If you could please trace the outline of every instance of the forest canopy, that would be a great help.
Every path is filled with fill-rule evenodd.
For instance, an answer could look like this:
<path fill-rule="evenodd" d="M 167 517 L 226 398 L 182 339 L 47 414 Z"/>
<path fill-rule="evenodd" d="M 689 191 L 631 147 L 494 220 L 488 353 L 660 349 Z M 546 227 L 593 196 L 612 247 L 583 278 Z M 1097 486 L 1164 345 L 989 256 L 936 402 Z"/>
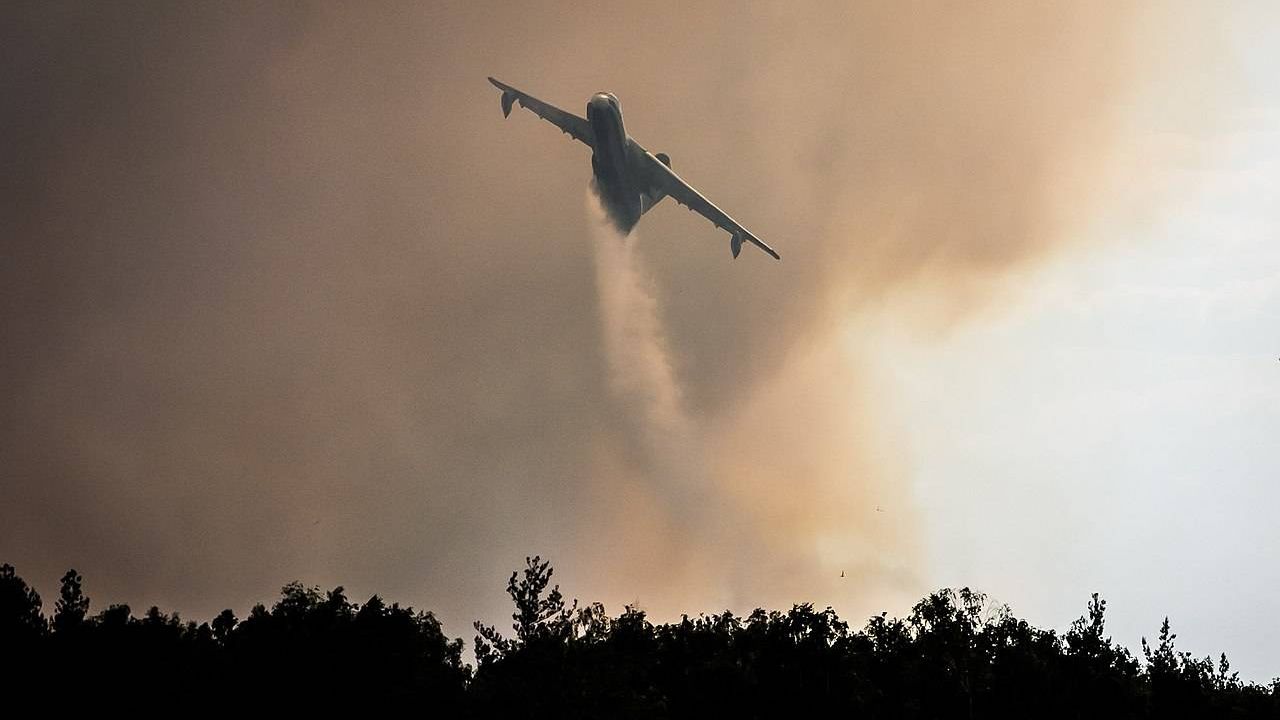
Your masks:
<path fill-rule="evenodd" d="M 1211 717 L 1272 718 L 1280 716 L 1280 678 L 1265 686 L 1241 681 L 1223 653 L 1217 661 L 1178 651 L 1168 618 L 1137 656 L 1105 635 L 1105 601 L 1095 593 L 1065 633 L 1036 628 L 972 589 L 941 589 L 918 602 L 905 619 L 875 615 L 857 630 L 831 610 L 800 603 L 785 611 L 757 609 L 745 617 L 726 612 L 657 624 L 633 606 L 611 617 L 599 603 L 567 602 L 553 580 L 551 563 L 534 556 L 508 580 L 507 591 L 515 605 L 510 633 L 476 622 L 475 666 L 463 662 L 463 640 L 449 638 L 434 615 L 373 596 L 362 603 L 351 602 L 341 586 L 328 591 L 289 582 L 271 607 L 258 603 L 242 620 L 230 609 L 203 623 L 152 607 L 138 615 L 126 604 L 94 610 L 80 574 L 70 569 L 63 577 L 51 615 L 45 615 L 42 597 L 8 565 L 0 566 L 0 665 L 10 697 L 57 694 L 114 701 L 179 702 L 202 696 L 214 704 L 267 698 L 296 704 L 410 702 L 432 714 L 453 716 L 578 717 L 773 717 L 836 712 L 869 718 L 1002 717 Z"/>

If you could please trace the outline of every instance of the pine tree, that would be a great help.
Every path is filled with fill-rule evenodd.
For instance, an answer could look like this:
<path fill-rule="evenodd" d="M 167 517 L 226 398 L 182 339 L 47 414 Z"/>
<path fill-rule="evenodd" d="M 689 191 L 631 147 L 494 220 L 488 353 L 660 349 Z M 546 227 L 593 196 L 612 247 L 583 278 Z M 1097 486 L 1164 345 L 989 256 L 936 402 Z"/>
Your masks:
<path fill-rule="evenodd" d="M 53 627 L 55 632 L 62 633 L 73 631 L 81 627 L 88 612 L 90 601 L 88 597 L 84 595 L 82 588 L 83 578 L 74 569 L 70 569 L 61 579 L 60 597 L 55 606 L 55 613 L 53 619 Z"/>

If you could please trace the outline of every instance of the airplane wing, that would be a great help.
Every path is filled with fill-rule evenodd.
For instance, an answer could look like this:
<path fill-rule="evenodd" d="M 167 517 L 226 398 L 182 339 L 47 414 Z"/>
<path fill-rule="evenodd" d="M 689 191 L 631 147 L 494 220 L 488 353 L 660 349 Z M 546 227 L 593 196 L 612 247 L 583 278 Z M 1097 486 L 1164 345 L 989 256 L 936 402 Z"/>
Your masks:
<path fill-rule="evenodd" d="M 715 226 L 727 231 L 732 235 L 731 250 L 734 257 L 738 256 L 743 240 L 749 241 L 774 258 L 780 259 L 779 254 L 767 244 L 760 240 L 712 203 L 681 178 L 666 164 L 636 144 L 639 170 L 647 187 L 657 190 L 710 220 Z"/>
<path fill-rule="evenodd" d="M 594 139 L 590 125 L 586 119 L 564 111 L 503 83 L 492 77 L 488 77 L 489 81 L 503 92 L 501 100 L 504 117 L 509 116 L 513 103 L 518 101 L 521 106 L 530 110 L 541 118 L 557 126 L 564 132 L 592 148 Z"/>

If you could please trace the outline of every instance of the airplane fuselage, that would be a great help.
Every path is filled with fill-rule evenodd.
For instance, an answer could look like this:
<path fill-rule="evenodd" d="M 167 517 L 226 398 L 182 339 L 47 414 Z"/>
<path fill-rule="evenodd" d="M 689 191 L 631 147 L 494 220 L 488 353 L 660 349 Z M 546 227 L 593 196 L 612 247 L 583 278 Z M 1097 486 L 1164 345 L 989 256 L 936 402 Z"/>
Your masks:
<path fill-rule="evenodd" d="M 629 233 L 639 220 L 645 209 L 640 188 L 636 187 L 628 167 L 628 159 L 631 152 L 619 103 L 613 95 L 606 93 L 596 93 L 587 104 L 587 119 L 591 126 L 595 141 L 592 159 L 593 185 L 612 221 L 622 233 Z"/>

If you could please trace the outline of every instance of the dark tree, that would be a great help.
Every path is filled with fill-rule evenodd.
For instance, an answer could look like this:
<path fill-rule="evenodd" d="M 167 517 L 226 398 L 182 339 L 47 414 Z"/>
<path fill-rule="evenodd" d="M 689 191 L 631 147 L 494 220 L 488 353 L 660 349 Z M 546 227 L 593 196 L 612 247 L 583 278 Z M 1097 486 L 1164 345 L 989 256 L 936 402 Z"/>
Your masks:
<path fill-rule="evenodd" d="M 233 611 L 229 609 L 225 609 L 211 622 L 212 635 L 213 639 L 221 645 L 225 645 L 228 640 L 238 621 Z"/>
<path fill-rule="evenodd" d="M 1087 714 L 1094 715 L 1122 711 L 1125 716 L 1135 716 L 1141 712 L 1142 700 L 1140 688 L 1138 663 L 1127 649 L 1113 645 L 1111 638 L 1105 635 L 1105 615 L 1106 601 L 1094 593 L 1087 605 L 1087 614 L 1073 622 L 1063 639 L 1064 644 L 1062 673 L 1073 689 L 1076 701 Z"/>
<path fill-rule="evenodd" d="M 16 574 L 15 567 L 4 563 L 0 568 L 0 644 L 32 641 L 44 635 L 47 629 L 46 621 L 41 613 L 42 603 L 41 598 L 34 588 L 28 587 L 24 580 Z"/>
<path fill-rule="evenodd" d="M 540 556 L 526 557 L 526 566 L 523 573 L 513 571 L 506 589 L 516 607 L 512 617 L 515 640 L 506 639 L 493 627 L 476 622 L 474 626 L 479 635 L 475 638 L 477 661 L 483 667 L 499 659 L 525 644 L 539 640 L 564 639 L 572 627 L 571 620 L 577 606 L 567 609 L 557 584 L 549 593 L 544 594 L 554 572 L 549 561 L 542 561 Z"/>
<path fill-rule="evenodd" d="M 59 598 L 55 605 L 55 613 L 53 619 L 53 628 L 55 632 L 62 633 L 73 632 L 79 629 L 84 623 L 91 600 L 83 593 L 82 586 L 83 578 L 72 568 L 62 577 Z"/>
<path fill-rule="evenodd" d="M 462 664 L 462 640 L 448 638 L 435 616 L 371 596 L 363 605 L 351 601 L 342 586 L 326 591 L 296 582 L 287 584 L 272 607 L 256 604 L 242 622 L 228 609 L 206 624 L 188 621 L 153 606 L 136 618 L 127 605 L 112 605 L 91 617 L 79 574 L 65 574 L 50 634 L 38 595 L 7 565 L 0 566 L 0 679 L 10 698 L 85 698 L 103 706 L 240 711 L 250 703 L 329 711 L 383 704 L 446 717 L 566 718 L 845 717 L 904 720 L 935 718 L 1044 718 L 1048 720 L 1178 718 L 1280 718 L 1280 679 L 1268 686 L 1241 682 L 1224 654 L 1215 662 L 1178 651 L 1167 618 L 1155 643 L 1144 642 L 1138 659 L 1105 634 L 1105 602 L 1095 594 L 1065 634 L 1039 629 L 975 591 L 943 589 L 924 597 L 904 620 L 877 615 L 855 630 L 833 611 L 802 602 L 785 611 L 757 609 L 743 618 L 727 611 L 659 624 L 633 606 L 612 618 L 601 604 L 567 603 L 552 579 L 551 563 L 531 556 L 505 587 L 514 607 L 511 637 L 477 622 L 476 670 Z"/>

